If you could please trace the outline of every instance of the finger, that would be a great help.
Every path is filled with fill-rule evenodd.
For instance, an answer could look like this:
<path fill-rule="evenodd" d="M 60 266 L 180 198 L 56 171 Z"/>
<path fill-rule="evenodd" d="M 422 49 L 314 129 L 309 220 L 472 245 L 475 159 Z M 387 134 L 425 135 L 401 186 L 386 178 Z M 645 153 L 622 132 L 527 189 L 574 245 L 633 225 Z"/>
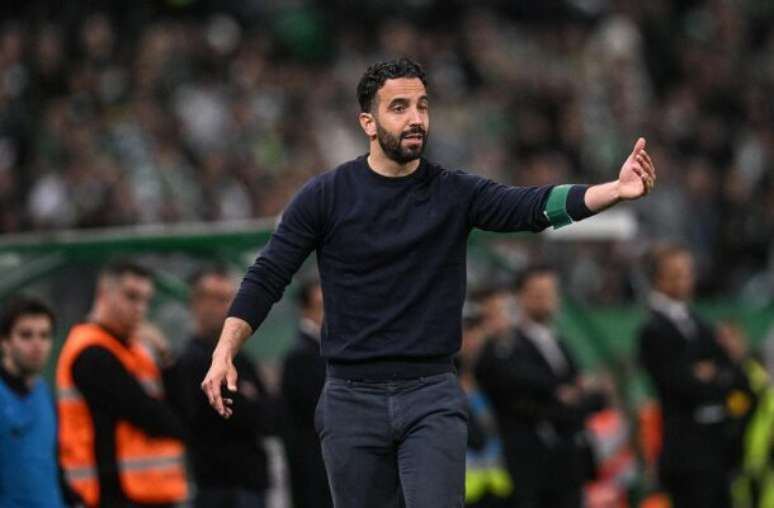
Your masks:
<path fill-rule="evenodd" d="M 640 165 L 649 176 L 655 177 L 655 169 L 650 159 L 647 155 L 645 151 L 643 151 L 637 155 L 636 159 L 640 164 Z"/>
<path fill-rule="evenodd" d="M 232 368 L 227 372 L 226 377 L 227 385 L 227 389 L 232 392 L 237 392 L 237 385 L 238 375 L 236 369 Z"/>
<path fill-rule="evenodd" d="M 646 156 L 645 161 L 645 168 L 649 175 L 655 180 L 656 178 L 656 166 L 653 165 L 653 161 L 649 159 L 651 158 Z"/>
<path fill-rule="evenodd" d="M 643 183 L 645 187 L 645 194 L 646 194 L 650 193 L 653 189 L 655 185 L 654 180 L 648 177 L 644 177 L 646 178 L 643 178 Z"/>
<path fill-rule="evenodd" d="M 636 155 L 645 148 L 646 144 L 646 142 L 645 138 L 641 137 L 640 137 L 635 144 L 634 148 L 632 152 L 633 155 Z"/>
<path fill-rule="evenodd" d="M 222 398 L 220 394 L 220 384 L 210 381 L 207 387 L 207 393 L 210 404 L 219 414 L 223 415 L 224 409 Z"/>
<path fill-rule="evenodd" d="M 646 150 L 642 150 L 641 155 L 645 157 L 646 161 L 655 169 L 655 165 L 652 160 L 649 154 Z"/>
<path fill-rule="evenodd" d="M 226 406 L 233 406 L 234 402 L 233 399 L 229 398 L 223 398 L 223 401 Z M 228 407 L 227 408 L 228 410 Z"/>
<path fill-rule="evenodd" d="M 640 163 L 636 159 L 630 166 L 631 169 L 637 176 L 641 177 L 645 176 Z"/>

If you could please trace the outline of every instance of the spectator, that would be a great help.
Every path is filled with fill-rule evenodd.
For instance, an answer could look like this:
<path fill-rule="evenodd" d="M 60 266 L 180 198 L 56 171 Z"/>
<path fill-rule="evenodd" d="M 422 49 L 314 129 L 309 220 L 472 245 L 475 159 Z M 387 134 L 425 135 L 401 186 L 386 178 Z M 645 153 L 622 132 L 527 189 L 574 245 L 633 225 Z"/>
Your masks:
<path fill-rule="evenodd" d="M 299 292 L 299 302 L 301 313 L 295 345 L 285 358 L 281 382 L 282 394 L 287 408 L 288 420 L 284 436 L 290 476 L 291 494 L 294 508 L 329 508 L 333 506 L 318 436 L 314 424 L 314 413 L 325 378 L 325 363 L 320 354 L 320 331 L 323 321 L 323 303 L 320 285 L 317 281 L 304 283 Z"/>
<path fill-rule="evenodd" d="M 472 299 L 467 302 L 463 310 L 463 338 L 462 345 L 457 361 L 460 383 L 467 396 L 469 417 L 468 424 L 468 448 L 466 453 L 465 506 L 469 508 L 506 508 L 511 506 L 512 483 L 504 464 L 502 443 L 489 400 L 478 385 L 474 375 L 474 371 L 480 352 L 486 341 L 491 339 L 487 334 L 487 329 L 493 329 L 485 325 L 485 319 L 478 301 Z M 494 300 L 489 302 L 489 319 L 499 320 L 494 314 L 507 308 L 498 304 L 501 295 L 496 291 L 486 292 L 487 296 L 483 301 Z"/>
<path fill-rule="evenodd" d="M 36 507 L 60 508 L 65 506 L 58 469 L 56 451 L 56 419 L 52 397 L 41 375 L 51 352 L 54 323 L 54 315 L 46 305 L 35 299 L 22 298 L 9 302 L 0 318 L 0 344 L 2 351 L 2 362 L 0 368 L 0 439 L 3 444 L 0 448 L 0 506 L 9 508 Z"/>
<path fill-rule="evenodd" d="M 72 327 L 59 358 L 56 376 L 58 409 L 60 420 L 59 438 L 60 456 L 68 483 L 89 507 L 111 507 L 171 506 L 187 498 L 183 440 L 185 435 L 183 423 L 165 399 L 165 392 L 174 380 L 172 369 L 160 370 L 138 336 L 154 291 L 152 275 L 146 269 L 130 262 L 119 261 L 107 265 L 99 274 L 94 304 L 88 322 Z"/>
<path fill-rule="evenodd" d="M 261 508 L 265 506 L 269 479 L 267 455 L 261 440 L 262 436 L 274 431 L 277 412 L 275 399 L 270 398 L 255 365 L 246 353 L 241 353 L 233 359 L 239 375 L 238 391 L 229 395 L 233 402 L 235 416 L 227 420 L 223 419 L 210 409 L 208 402 L 200 387 L 200 383 L 207 371 L 212 353 L 225 317 L 236 290 L 234 281 L 225 266 L 205 266 L 195 272 L 190 281 L 190 309 L 195 328 L 194 336 L 189 340 L 177 364 L 179 375 L 179 394 L 185 418 L 190 427 L 188 447 L 197 490 L 193 506 L 197 508 Z"/>
<path fill-rule="evenodd" d="M 653 289 L 649 303 L 650 312 L 639 332 L 639 356 L 642 365 L 651 378 L 662 407 L 663 421 L 663 446 L 659 459 L 659 477 L 672 499 L 674 508 L 719 508 L 731 506 L 731 479 L 741 453 L 737 434 L 737 415 L 730 412 L 745 399 L 747 411 L 750 405 L 749 387 L 742 367 L 731 358 L 724 347 L 720 345 L 712 328 L 689 307 L 695 284 L 693 256 L 685 247 L 665 244 L 652 252 L 651 278 Z"/>
<path fill-rule="evenodd" d="M 553 321 L 559 309 L 559 291 L 557 275 L 551 268 L 534 267 L 526 270 L 516 286 L 521 313 L 514 333 L 486 344 L 476 369 L 476 376 L 481 387 L 492 403 L 502 434 L 506 464 L 514 484 L 514 507 L 577 508 L 582 507 L 582 486 L 593 474 L 591 451 L 583 431 L 586 415 L 602 407 L 602 396 L 588 392 L 581 387 L 578 368 L 573 356 L 553 329 Z"/>

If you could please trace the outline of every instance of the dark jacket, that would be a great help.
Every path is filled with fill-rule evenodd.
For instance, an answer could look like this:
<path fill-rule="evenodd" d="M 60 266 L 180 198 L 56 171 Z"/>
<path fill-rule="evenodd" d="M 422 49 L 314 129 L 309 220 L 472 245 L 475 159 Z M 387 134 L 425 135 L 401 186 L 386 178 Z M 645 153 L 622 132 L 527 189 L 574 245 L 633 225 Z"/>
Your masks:
<path fill-rule="evenodd" d="M 492 403 L 503 440 L 506 459 L 511 474 L 523 476 L 525 470 L 538 475 L 535 463 L 554 464 L 544 472 L 578 486 L 590 473 L 589 450 L 583 434 L 585 418 L 592 411 L 602 407 L 604 400 L 601 396 L 583 396 L 577 404 L 569 405 L 557 398 L 557 391 L 561 385 L 575 385 L 578 375 L 577 364 L 561 340 L 557 341 L 566 365 L 562 372 L 557 373 L 538 349 L 522 330 L 518 329 L 510 337 L 490 340 L 484 347 L 476 367 L 476 376 L 480 386 Z"/>
<path fill-rule="evenodd" d="M 708 468 L 731 468 L 738 457 L 736 433 L 738 428 L 726 412 L 726 400 L 734 389 L 749 394 L 749 388 L 743 370 L 734 364 L 717 342 L 713 330 L 696 314 L 690 313 L 695 326 L 694 332 L 690 338 L 662 313 L 652 310 L 639 332 L 639 357 L 641 364 L 649 375 L 661 404 L 663 416 L 663 447 L 659 461 L 662 474 L 679 474 L 692 471 L 702 471 Z M 717 371 L 715 379 L 709 382 L 702 382 L 693 374 L 696 363 L 704 360 L 713 361 Z"/>
<path fill-rule="evenodd" d="M 228 419 L 221 418 L 211 406 L 200 386 L 209 368 L 214 346 L 204 339 L 192 338 L 177 362 L 179 401 L 190 429 L 189 452 L 195 480 L 199 488 L 239 488 L 260 492 L 266 491 L 269 483 L 267 457 L 260 438 L 275 431 L 277 415 L 277 401 L 269 397 L 256 368 L 247 355 L 240 351 L 233 360 L 238 374 L 238 392 L 223 395 L 234 400 L 232 416 Z"/>
<path fill-rule="evenodd" d="M 286 408 L 286 423 L 282 435 L 285 445 L 290 476 L 291 494 L 294 508 L 331 508 L 332 502 L 318 436 L 314 427 L 314 413 L 325 379 L 325 364 L 319 353 L 319 340 L 303 332 L 299 332 L 296 344 L 286 357 L 284 363 L 281 386 Z"/>

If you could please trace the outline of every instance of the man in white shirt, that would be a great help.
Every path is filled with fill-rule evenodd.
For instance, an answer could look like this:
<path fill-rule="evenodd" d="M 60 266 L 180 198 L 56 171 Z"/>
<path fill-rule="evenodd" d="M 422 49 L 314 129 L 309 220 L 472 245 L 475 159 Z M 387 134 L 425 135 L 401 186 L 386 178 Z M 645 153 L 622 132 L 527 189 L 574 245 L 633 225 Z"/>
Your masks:
<path fill-rule="evenodd" d="M 639 355 L 641 363 L 650 376 L 662 407 L 664 438 L 658 466 L 660 479 L 671 497 L 674 508 L 726 508 L 731 505 L 730 488 L 733 470 L 740 456 L 737 420 L 744 415 L 730 413 L 732 408 L 743 408 L 738 401 L 749 400 L 749 389 L 742 367 L 735 364 L 717 341 L 714 330 L 690 308 L 695 282 L 693 255 L 685 248 L 675 245 L 659 246 L 653 253 L 651 274 L 653 290 L 649 301 L 650 313 L 639 333 Z"/>
<path fill-rule="evenodd" d="M 584 431 L 584 420 L 589 413 L 602 407 L 604 399 L 601 395 L 586 392 L 580 387 L 578 370 L 571 353 L 563 344 L 553 327 L 553 321 L 559 309 L 559 281 L 556 273 L 548 267 L 536 267 L 525 271 L 517 286 L 517 296 L 521 313 L 514 331 L 505 337 L 488 341 L 475 371 L 480 385 L 491 401 L 501 430 L 507 467 L 514 484 L 515 507 L 576 508 L 582 507 L 582 484 L 594 472 Z"/>

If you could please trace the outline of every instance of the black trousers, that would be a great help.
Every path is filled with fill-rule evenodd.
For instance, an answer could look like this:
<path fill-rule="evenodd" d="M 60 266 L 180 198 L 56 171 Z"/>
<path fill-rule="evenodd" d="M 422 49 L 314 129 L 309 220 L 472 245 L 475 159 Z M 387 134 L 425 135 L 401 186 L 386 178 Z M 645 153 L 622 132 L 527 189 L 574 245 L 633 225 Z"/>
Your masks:
<path fill-rule="evenodd" d="M 662 475 L 662 482 L 672 501 L 672 508 L 732 508 L 731 493 L 731 479 L 729 474 L 721 470 L 709 470 L 707 471 L 679 474 Z"/>
<path fill-rule="evenodd" d="M 464 499 L 465 457 L 467 435 L 466 399 L 455 374 L 447 373 L 421 378 L 380 382 L 357 381 L 328 378 L 322 391 L 315 415 L 315 423 L 321 439 L 322 450 L 335 508 L 463 508 Z"/>
<path fill-rule="evenodd" d="M 583 504 L 583 477 L 584 457 L 580 452 L 576 451 L 570 442 L 566 442 L 553 449 L 548 449 L 537 442 L 537 437 L 512 435 L 505 438 L 505 461 L 514 485 L 512 500 L 514 508 L 581 508 Z"/>

